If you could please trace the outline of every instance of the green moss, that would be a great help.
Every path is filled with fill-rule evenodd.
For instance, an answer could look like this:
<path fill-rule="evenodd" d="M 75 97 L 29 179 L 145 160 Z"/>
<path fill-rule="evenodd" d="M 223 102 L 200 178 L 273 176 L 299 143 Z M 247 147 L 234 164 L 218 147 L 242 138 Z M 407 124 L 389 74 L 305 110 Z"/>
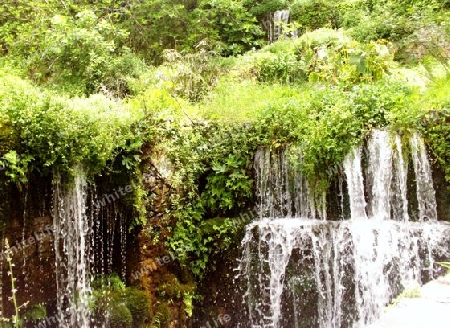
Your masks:
<path fill-rule="evenodd" d="M 151 304 L 148 296 L 145 292 L 135 288 L 127 288 L 125 295 L 125 303 L 127 307 L 130 311 L 133 318 L 133 327 L 140 327 L 140 325 L 147 321 L 149 317 L 149 312 Z"/>
<path fill-rule="evenodd" d="M 26 321 L 29 322 L 36 322 L 43 319 L 47 316 L 47 311 L 45 306 L 41 304 L 34 304 L 32 305 L 27 307 L 26 311 L 23 316 Z"/>
<path fill-rule="evenodd" d="M 108 314 L 110 318 L 114 318 L 114 322 L 117 322 L 117 327 L 120 327 L 120 314 L 123 314 L 125 327 L 128 327 L 128 321 L 134 327 L 141 327 L 144 323 L 148 321 L 151 304 L 149 296 L 145 292 L 133 287 L 126 287 L 125 285 L 116 274 L 109 276 L 99 276 L 92 282 L 93 292 L 93 301 L 92 305 L 93 311 L 93 318 L 96 324 L 100 324 L 105 321 Z M 131 320 L 127 317 L 129 312 Z"/>
<path fill-rule="evenodd" d="M 133 326 L 133 320 L 131 312 L 124 303 L 113 303 L 110 309 L 109 323 L 111 328 L 132 328 Z"/>

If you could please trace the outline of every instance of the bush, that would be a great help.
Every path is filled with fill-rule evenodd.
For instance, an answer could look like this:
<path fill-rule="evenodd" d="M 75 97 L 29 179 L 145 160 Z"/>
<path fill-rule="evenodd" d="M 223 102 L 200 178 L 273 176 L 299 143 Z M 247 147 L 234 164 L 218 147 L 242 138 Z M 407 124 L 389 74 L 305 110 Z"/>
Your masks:
<path fill-rule="evenodd" d="M 242 1 L 232 0 L 202 0 L 198 10 L 199 17 L 201 15 L 203 23 L 201 26 L 207 34 L 205 34 L 203 39 L 212 39 L 221 42 L 221 46 L 216 48 L 217 52 L 224 56 L 237 55 L 241 54 L 255 47 L 260 47 L 263 43 L 262 38 L 264 34 L 257 22 L 256 18 L 244 7 Z"/>
<path fill-rule="evenodd" d="M 165 61 L 163 65 L 159 67 L 155 73 L 158 78 L 158 83 L 171 93 L 174 97 L 182 97 L 193 102 L 199 101 L 202 97 L 216 85 L 217 77 L 219 73 L 218 67 L 211 52 L 206 49 L 201 49 L 196 53 L 183 55 L 173 50 L 168 50 L 164 52 Z"/>
<path fill-rule="evenodd" d="M 171 317 L 171 313 L 169 305 L 166 303 L 160 303 L 157 307 L 155 315 L 152 318 L 150 326 L 152 328 L 159 328 L 166 327 L 166 326 L 169 322 Z"/>
<path fill-rule="evenodd" d="M 262 82 L 277 82 L 289 84 L 293 82 L 306 81 L 307 77 L 306 67 L 300 63 L 294 53 L 275 54 L 270 52 L 265 52 L 259 54 L 256 58 L 256 67 L 258 74 L 258 80 Z"/>
<path fill-rule="evenodd" d="M 134 327 L 138 328 L 148 320 L 150 307 L 151 306 L 149 297 L 145 292 L 132 287 L 126 287 L 116 273 L 110 276 L 99 276 L 92 282 L 93 294 L 93 301 L 92 305 L 94 314 L 93 319 L 95 324 L 101 324 L 109 317 L 111 327 Z"/>
<path fill-rule="evenodd" d="M 139 117 L 139 112 L 128 111 L 123 105 L 116 102 L 103 95 L 95 95 L 88 98 L 70 98 L 59 96 L 35 87 L 20 79 L 9 76 L 0 77 L 0 103 L 5 131 L 21 137 L 15 150 L 23 161 L 29 157 L 34 159 L 30 164 L 30 169 L 38 168 L 42 174 L 57 167 L 63 172 L 70 171 L 74 163 L 82 163 L 94 174 L 100 171 L 108 161 L 113 160 L 119 153 L 121 148 L 127 148 L 127 139 L 136 138 L 132 129 L 132 125 Z M 7 125 L 11 127 L 13 133 L 6 130 Z"/>
<path fill-rule="evenodd" d="M 290 6 L 287 0 L 251 0 L 245 0 L 244 3 L 247 8 L 249 8 L 250 13 L 252 13 L 255 17 L 261 16 L 267 13 L 274 12 L 278 10 L 286 9 Z"/>

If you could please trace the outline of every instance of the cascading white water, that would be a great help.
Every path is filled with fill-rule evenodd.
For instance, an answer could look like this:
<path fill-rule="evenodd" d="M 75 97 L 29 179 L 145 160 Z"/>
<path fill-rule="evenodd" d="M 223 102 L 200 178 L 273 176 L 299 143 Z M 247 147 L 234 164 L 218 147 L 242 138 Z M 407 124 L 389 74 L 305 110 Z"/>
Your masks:
<path fill-rule="evenodd" d="M 351 215 L 353 219 L 367 219 L 367 216 L 365 208 L 366 206 L 366 202 L 364 196 L 364 184 L 361 166 L 361 148 L 356 148 L 346 156 L 343 163 L 345 174 L 347 178 L 347 183 L 350 205 Z"/>
<path fill-rule="evenodd" d="M 404 158 L 401 137 L 397 134 L 394 139 L 395 149 L 393 156 L 393 169 L 394 173 L 393 176 L 391 198 L 392 216 L 391 218 L 398 221 L 408 221 L 409 219 L 408 209 L 407 188 L 407 182 L 408 162 Z"/>
<path fill-rule="evenodd" d="M 419 213 L 418 221 L 437 221 L 437 208 L 430 166 L 424 143 L 418 133 L 414 133 L 410 140 L 412 158 L 414 170 L 416 178 L 418 207 Z"/>
<path fill-rule="evenodd" d="M 316 327 L 328 328 L 339 327 L 362 327 L 377 318 L 383 311 L 386 304 L 404 289 L 420 285 L 422 272 L 430 269 L 430 260 L 438 254 L 444 256 L 449 254 L 448 249 L 443 246 L 450 232 L 450 226 L 442 224 L 429 224 L 417 222 L 406 225 L 402 222 L 390 220 L 381 221 L 375 220 L 359 221 L 330 222 L 295 218 L 290 219 L 264 219 L 254 222 L 247 227 L 246 235 L 243 241 L 244 255 L 240 264 L 241 277 L 246 281 L 247 287 L 245 298 L 249 311 L 251 327 L 271 327 L 275 328 Z"/>
<path fill-rule="evenodd" d="M 316 217 L 316 208 L 313 190 L 309 187 L 308 183 L 301 173 L 290 160 L 288 154 L 288 148 L 284 148 L 272 153 L 268 147 L 260 147 L 255 154 L 254 163 L 254 167 L 256 174 L 256 182 L 257 212 L 260 217 Z"/>
<path fill-rule="evenodd" d="M 74 168 L 74 182 L 63 184 L 58 174 L 55 174 L 53 201 L 54 242 L 56 262 L 57 308 L 58 326 L 65 328 L 82 328 L 90 326 L 89 305 L 89 298 L 91 294 L 90 282 L 91 278 L 90 271 L 92 260 L 91 246 L 92 218 L 87 214 L 86 193 L 87 185 L 82 168 Z"/>
<path fill-rule="evenodd" d="M 369 215 L 374 218 L 384 220 L 389 219 L 391 215 L 390 198 L 391 190 L 390 188 L 392 180 L 392 163 L 393 151 L 389 141 L 389 135 L 387 131 L 374 130 L 368 144 L 368 175 L 368 184 L 371 191 L 370 200 L 370 206 Z"/>
<path fill-rule="evenodd" d="M 353 149 L 343 162 L 350 204 L 351 219 L 343 221 L 320 221 L 309 218 L 276 218 L 267 216 L 278 212 L 271 211 L 270 207 L 280 208 L 276 197 L 271 197 L 274 192 L 271 188 L 276 185 L 278 190 L 286 190 L 286 186 L 273 184 L 273 174 L 281 174 L 279 169 L 273 163 L 272 154 L 264 153 L 265 162 L 255 163 L 255 168 L 261 169 L 257 178 L 258 186 L 264 185 L 264 190 L 259 190 L 260 204 L 266 209 L 260 212 L 263 217 L 247 226 L 238 278 L 243 280 L 247 287 L 244 297 L 248 310 L 250 327 L 292 328 L 305 327 L 335 328 L 342 327 L 363 327 L 379 317 L 386 305 L 404 289 L 422 284 L 423 277 L 433 277 L 435 257 L 442 258 L 450 256 L 450 225 L 439 222 L 423 222 L 425 217 L 430 219 L 436 211 L 430 168 L 422 139 L 416 133 L 410 138 L 410 146 L 416 178 L 418 205 L 416 210 L 421 219 L 416 222 L 409 221 L 407 191 L 407 162 L 404 158 L 401 139 L 398 135 L 390 135 L 384 131 L 374 131 L 364 154 L 367 163 L 366 186 L 362 167 L 362 148 Z M 366 213 L 365 191 L 369 200 L 369 217 Z M 298 195 L 290 193 L 289 199 L 295 199 Z M 275 181 L 288 181 L 279 176 Z"/>

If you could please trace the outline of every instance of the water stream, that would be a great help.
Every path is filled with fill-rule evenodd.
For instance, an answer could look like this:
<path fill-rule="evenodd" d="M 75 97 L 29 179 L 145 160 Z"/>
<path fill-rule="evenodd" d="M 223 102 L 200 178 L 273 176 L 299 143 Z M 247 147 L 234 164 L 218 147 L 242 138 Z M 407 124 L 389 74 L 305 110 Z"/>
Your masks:
<path fill-rule="evenodd" d="M 256 174 L 256 191 L 257 203 L 256 210 L 260 217 L 307 217 L 316 218 L 316 216 L 321 217 L 322 213 L 316 210 L 324 205 L 322 203 L 317 204 L 314 195 L 314 191 L 310 187 L 307 180 L 303 176 L 298 166 L 290 160 L 287 147 L 275 151 L 271 151 L 266 147 L 260 147 L 255 154 L 254 167 Z M 300 157 L 297 161 L 301 161 Z"/>
<path fill-rule="evenodd" d="M 417 185 L 417 196 L 419 216 L 419 221 L 437 221 L 437 208 L 430 166 L 425 146 L 423 141 L 417 133 L 414 133 L 410 139 L 412 159 Z"/>
<path fill-rule="evenodd" d="M 366 209 L 366 202 L 364 196 L 364 184 L 361 166 L 361 148 L 356 148 L 348 154 L 345 158 L 343 164 L 347 181 L 347 185 L 349 197 L 350 205 L 350 209 L 352 216 L 352 218 L 356 220 L 361 219 L 367 219 Z"/>
<path fill-rule="evenodd" d="M 87 183 L 82 168 L 76 168 L 74 181 L 69 183 L 62 183 L 60 178 L 57 174 L 54 183 L 53 206 L 54 243 L 56 262 L 57 314 L 58 324 L 61 328 L 89 327 L 90 320 L 89 311 L 89 298 L 91 294 L 90 282 L 91 278 L 91 266 L 93 262 L 93 255 L 91 245 L 93 217 L 87 211 Z"/>

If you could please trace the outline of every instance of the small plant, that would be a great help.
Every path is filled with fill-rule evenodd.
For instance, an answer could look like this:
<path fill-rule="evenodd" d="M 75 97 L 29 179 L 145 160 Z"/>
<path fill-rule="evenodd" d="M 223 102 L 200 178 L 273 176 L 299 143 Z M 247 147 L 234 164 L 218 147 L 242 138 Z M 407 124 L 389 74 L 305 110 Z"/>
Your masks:
<path fill-rule="evenodd" d="M 157 308 L 156 313 L 153 317 L 150 324 L 150 328 L 157 328 L 164 327 L 169 323 L 171 316 L 171 312 L 170 308 L 168 304 L 164 302 L 165 303 L 160 303 Z"/>
<path fill-rule="evenodd" d="M 188 317 L 192 317 L 193 311 L 193 302 L 194 296 L 195 296 L 193 292 L 185 292 L 184 295 L 183 299 L 184 309 Z"/>
<path fill-rule="evenodd" d="M 18 306 L 16 295 L 17 291 L 15 283 L 16 279 L 13 274 L 13 267 L 15 266 L 12 260 L 12 252 L 9 246 L 9 242 L 7 238 L 5 238 L 5 251 L 6 259 L 8 263 L 8 274 L 11 279 L 11 297 L 8 298 L 13 302 L 15 313 L 10 319 L 5 318 L 1 318 L 2 321 L 11 322 L 15 328 L 19 328 L 23 327 L 23 320 L 19 313 L 20 309 L 28 304 L 28 302 Z"/>
<path fill-rule="evenodd" d="M 407 298 L 420 298 L 421 296 L 421 292 L 420 287 L 415 287 L 415 288 L 404 290 L 400 296 L 400 297 Z"/>
<path fill-rule="evenodd" d="M 133 325 L 133 320 L 131 312 L 124 303 L 112 303 L 110 306 L 109 326 L 112 328 L 131 328 Z"/>
<path fill-rule="evenodd" d="M 151 306 L 149 297 L 147 295 L 144 291 L 134 288 L 130 287 L 126 289 L 125 296 L 125 305 L 129 310 L 132 316 L 134 326 L 140 327 L 143 324 L 148 320 L 150 306 Z"/>

